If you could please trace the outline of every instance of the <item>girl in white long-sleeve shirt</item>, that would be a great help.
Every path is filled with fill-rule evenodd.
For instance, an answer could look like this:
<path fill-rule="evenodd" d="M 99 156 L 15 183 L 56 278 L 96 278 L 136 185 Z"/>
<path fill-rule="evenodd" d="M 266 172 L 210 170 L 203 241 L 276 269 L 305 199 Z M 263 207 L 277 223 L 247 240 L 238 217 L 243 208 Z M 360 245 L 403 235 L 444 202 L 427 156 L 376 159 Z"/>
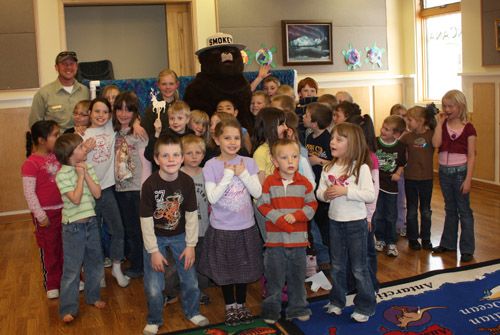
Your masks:
<path fill-rule="evenodd" d="M 346 303 L 347 285 L 346 281 L 347 261 L 351 267 L 356 283 L 357 294 L 354 300 L 354 312 L 350 315 L 356 322 L 366 322 L 375 312 L 376 301 L 374 288 L 369 272 L 369 266 L 367 260 L 367 242 L 368 228 L 366 203 L 374 202 L 376 195 L 371 173 L 371 160 L 362 129 L 357 125 L 345 123 L 334 126 L 332 139 L 330 145 L 333 157 L 332 162 L 326 165 L 322 173 L 319 186 L 316 194 L 318 199 L 330 203 L 329 211 L 330 227 L 330 247 L 332 259 L 332 272 L 333 288 L 330 293 L 330 302 L 327 306 L 327 314 L 340 315 Z"/>

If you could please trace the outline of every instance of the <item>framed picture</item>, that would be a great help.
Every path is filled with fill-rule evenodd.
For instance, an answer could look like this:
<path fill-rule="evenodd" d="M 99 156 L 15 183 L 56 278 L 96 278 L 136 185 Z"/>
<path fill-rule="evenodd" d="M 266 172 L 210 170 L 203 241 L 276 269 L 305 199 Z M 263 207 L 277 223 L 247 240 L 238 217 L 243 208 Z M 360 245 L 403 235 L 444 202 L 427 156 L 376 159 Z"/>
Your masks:
<path fill-rule="evenodd" d="M 282 20 L 283 65 L 312 65 L 333 64 L 332 41 L 332 22 L 310 21 L 298 21 Z"/>
<path fill-rule="evenodd" d="M 495 22 L 495 42 L 496 50 L 499 51 L 500 51 L 500 19 L 496 19 Z"/>

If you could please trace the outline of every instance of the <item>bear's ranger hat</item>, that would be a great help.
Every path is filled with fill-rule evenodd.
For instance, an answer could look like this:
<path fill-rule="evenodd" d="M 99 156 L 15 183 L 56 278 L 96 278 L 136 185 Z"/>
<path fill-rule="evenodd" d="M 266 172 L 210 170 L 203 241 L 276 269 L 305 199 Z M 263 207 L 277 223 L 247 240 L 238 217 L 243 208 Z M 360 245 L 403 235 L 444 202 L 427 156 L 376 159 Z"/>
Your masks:
<path fill-rule="evenodd" d="M 220 32 L 215 34 L 208 37 L 207 40 L 207 46 L 203 48 L 196 51 L 195 54 L 198 55 L 208 50 L 224 46 L 230 46 L 235 47 L 240 50 L 245 49 L 246 46 L 241 44 L 234 44 L 232 35 Z"/>

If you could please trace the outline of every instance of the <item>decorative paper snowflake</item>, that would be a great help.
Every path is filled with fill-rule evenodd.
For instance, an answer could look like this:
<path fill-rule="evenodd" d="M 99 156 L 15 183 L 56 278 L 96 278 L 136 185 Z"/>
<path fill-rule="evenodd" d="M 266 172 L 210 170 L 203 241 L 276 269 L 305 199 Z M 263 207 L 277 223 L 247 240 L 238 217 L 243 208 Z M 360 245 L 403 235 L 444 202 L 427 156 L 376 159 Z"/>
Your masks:
<path fill-rule="evenodd" d="M 254 53 L 250 50 L 246 49 L 245 50 L 241 50 L 242 60 L 243 58 L 243 63 L 246 64 L 250 65 L 252 62 L 252 58 L 254 57 Z"/>
<path fill-rule="evenodd" d="M 276 66 L 276 65 L 273 61 L 273 53 L 276 53 L 276 47 L 268 48 L 261 44 L 261 48 L 255 53 L 255 57 L 256 61 L 260 66 L 269 65 L 273 68 L 277 67 Z"/>
<path fill-rule="evenodd" d="M 349 44 L 349 49 L 347 50 L 342 50 L 342 53 L 344 57 L 344 60 L 347 66 L 348 70 L 355 70 L 356 68 L 360 68 L 362 64 L 361 61 L 361 57 L 359 52 L 357 49 L 353 48 L 351 44 Z"/>

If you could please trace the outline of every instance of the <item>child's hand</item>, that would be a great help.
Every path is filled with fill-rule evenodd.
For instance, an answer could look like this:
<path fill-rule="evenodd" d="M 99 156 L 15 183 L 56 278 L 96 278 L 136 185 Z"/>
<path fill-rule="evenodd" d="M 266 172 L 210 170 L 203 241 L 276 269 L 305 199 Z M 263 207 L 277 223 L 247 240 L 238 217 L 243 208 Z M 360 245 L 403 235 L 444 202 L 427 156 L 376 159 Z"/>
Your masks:
<path fill-rule="evenodd" d="M 158 251 L 151 253 L 151 265 L 154 271 L 159 272 L 165 272 L 164 267 L 164 265 L 167 266 L 169 265 L 168 262 L 159 251 Z"/>
<path fill-rule="evenodd" d="M 287 223 L 292 224 L 296 222 L 296 220 L 294 216 L 294 215 L 289 213 L 284 216 L 284 219 Z"/>
<path fill-rule="evenodd" d="M 160 118 L 157 118 L 154 123 L 155 133 L 155 137 L 158 138 L 160 136 L 162 128 L 162 124 Z"/>
<path fill-rule="evenodd" d="M 246 169 L 245 166 L 243 159 L 241 159 L 239 164 L 233 165 L 234 172 L 236 176 L 238 176 Z"/>
<path fill-rule="evenodd" d="M 328 187 L 324 193 L 324 196 L 325 200 L 331 200 L 337 197 L 339 197 L 347 194 L 347 188 L 343 186 L 337 185 L 333 185 L 329 187 Z"/>
<path fill-rule="evenodd" d="M 447 118 L 448 117 L 446 113 L 442 111 L 438 113 L 436 117 L 438 125 L 442 125 Z"/>
<path fill-rule="evenodd" d="M 133 133 L 135 137 L 140 139 L 141 140 L 146 141 L 148 140 L 148 136 L 146 130 L 141 126 L 139 121 L 137 119 L 133 126 Z M 160 127 L 161 127 L 161 120 L 160 122 Z M 161 132 L 161 128 L 160 128 L 160 132 Z"/>
<path fill-rule="evenodd" d="M 226 162 L 224 162 L 224 169 L 228 169 L 233 171 L 233 173 L 235 169 L 235 165 L 230 164 Z"/>
<path fill-rule="evenodd" d="M 259 67 L 258 77 L 261 79 L 263 79 L 267 77 L 271 74 L 270 71 L 270 65 L 266 64 Z"/>
<path fill-rule="evenodd" d="M 87 168 L 86 164 L 83 162 L 79 162 L 81 163 L 77 163 L 75 166 L 76 173 L 78 177 L 84 176 L 86 172 Z"/>
<path fill-rule="evenodd" d="M 182 258 L 185 258 L 184 263 L 184 269 L 187 270 L 193 266 L 195 261 L 195 251 L 194 247 L 186 247 L 182 253 L 179 257 L 179 260 L 182 260 Z"/>
<path fill-rule="evenodd" d="M 49 224 L 50 223 L 48 218 L 47 216 L 44 220 L 40 221 L 38 221 L 40 227 L 47 227 Z"/>
<path fill-rule="evenodd" d="M 311 166 L 321 165 L 322 159 L 317 156 L 313 155 L 309 156 L 309 159 Z"/>
<path fill-rule="evenodd" d="M 393 181 L 398 182 L 400 179 L 400 174 L 396 173 L 395 173 L 391 175 L 391 181 Z"/>
<path fill-rule="evenodd" d="M 79 134 L 80 136 L 84 136 L 85 132 L 87 128 L 87 126 L 75 126 L 74 129 L 75 129 L 75 133 Z"/>
<path fill-rule="evenodd" d="M 463 195 L 465 195 L 469 193 L 471 188 L 471 181 L 467 179 L 465 179 L 460 188 Z"/>
<path fill-rule="evenodd" d="M 83 147 L 87 153 L 94 149 L 96 145 L 96 141 L 94 137 L 86 139 L 83 143 Z"/>

